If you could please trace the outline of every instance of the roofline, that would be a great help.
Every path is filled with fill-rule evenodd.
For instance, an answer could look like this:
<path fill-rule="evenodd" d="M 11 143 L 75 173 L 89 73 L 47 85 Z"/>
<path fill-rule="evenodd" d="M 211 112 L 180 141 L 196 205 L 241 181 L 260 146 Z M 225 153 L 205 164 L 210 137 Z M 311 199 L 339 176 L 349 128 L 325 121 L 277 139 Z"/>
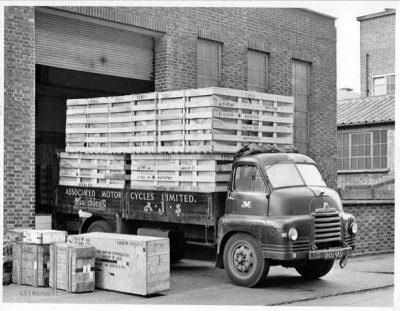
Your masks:
<path fill-rule="evenodd" d="M 374 125 L 391 124 L 395 124 L 395 120 L 383 120 L 381 121 L 370 121 L 354 123 L 343 123 L 337 124 L 337 128 L 354 127 L 356 127 L 368 125 Z"/>
<path fill-rule="evenodd" d="M 306 8 L 297 8 L 299 9 L 313 13 L 319 15 L 326 17 L 333 20 L 337 20 L 337 17 L 332 16 L 327 14 L 321 13 L 321 12 Z"/>
<path fill-rule="evenodd" d="M 371 14 L 366 15 L 358 17 L 357 16 L 357 21 L 361 21 L 371 19 L 385 16 L 392 15 L 396 14 L 396 10 L 394 9 L 386 9 L 385 11 Z"/>

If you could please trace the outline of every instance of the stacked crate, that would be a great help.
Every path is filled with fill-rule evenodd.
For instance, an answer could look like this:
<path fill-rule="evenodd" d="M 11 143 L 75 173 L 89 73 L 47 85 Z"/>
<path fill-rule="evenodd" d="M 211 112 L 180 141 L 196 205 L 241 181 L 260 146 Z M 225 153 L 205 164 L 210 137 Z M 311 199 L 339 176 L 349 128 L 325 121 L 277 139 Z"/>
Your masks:
<path fill-rule="evenodd" d="M 67 100 L 66 137 L 66 152 L 111 153 L 150 152 L 156 152 L 156 114 L 155 114 L 157 93 L 146 93 L 148 94 L 129 95 L 125 96 Z"/>
<path fill-rule="evenodd" d="M 65 231 L 48 230 L 18 229 L 16 230 L 12 230 L 9 234 L 14 241 L 12 254 L 13 256 L 13 272 L 12 279 L 14 284 L 29 285 L 39 287 L 45 287 L 49 286 L 49 268 L 48 264 L 50 255 L 49 248 L 52 243 L 66 242 L 67 234 Z"/>
<path fill-rule="evenodd" d="M 81 153 L 64 152 L 60 154 L 59 185 L 68 186 L 79 186 L 124 189 L 126 182 L 126 170 L 128 169 L 127 162 L 127 155 L 123 154 L 109 154 Z"/>
<path fill-rule="evenodd" d="M 131 164 L 131 188 L 136 189 L 152 189 L 178 191 L 202 191 L 207 192 L 226 191 L 227 182 L 229 181 L 233 158 L 232 155 L 220 154 L 184 154 L 160 153 L 158 154 L 140 154 L 132 155 Z"/>
<path fill-rule="evenodd" d="M 66 153 L 61 153 L 60 170 L 60 185 L 74 186 L 123 188 L 127 186 L 133 188 L 196 191 L 225 191 L 231 168 L 232 155 L 242 147 L 251 143 L 262 144 L 273 144 L 279 146 L 293 144 L 293 98 L 275 95 L 222 88 L 205 88 L 103 98 L 67 100 Z"/>
<path fill-rule="evenodd" d="M 158 152 L 212 153 L 235 153 L 243 146 L 251 143 L 285 145 L 293 143 L 293 99 L 289 97 L 260 93 L 220 88 L 206 88 L 172 92 L 159 93 L 158 98 L 158 137 Z M 161 126 L 161 122 L 165 119 L 165 115 L 170 116 L 168 126 Z"/>

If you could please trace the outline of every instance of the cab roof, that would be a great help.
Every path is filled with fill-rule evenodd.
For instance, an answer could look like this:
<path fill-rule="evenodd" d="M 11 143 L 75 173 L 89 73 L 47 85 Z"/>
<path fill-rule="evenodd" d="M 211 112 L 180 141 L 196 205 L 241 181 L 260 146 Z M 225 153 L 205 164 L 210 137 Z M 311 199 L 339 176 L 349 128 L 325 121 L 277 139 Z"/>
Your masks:
<path fill-rule="evenodd" d="M 300 163 L 307 163 L 316 165 L 315 161 L 309 157 L 305 155 L 296 153 L 259 153 L 255 154 L 243 156 L 237 159 L 236 162 L 248 162 L 257 163 L 263 165 L 263 166 L 272 164 L 281 163 L 289 163 L 293 162 Z"/>

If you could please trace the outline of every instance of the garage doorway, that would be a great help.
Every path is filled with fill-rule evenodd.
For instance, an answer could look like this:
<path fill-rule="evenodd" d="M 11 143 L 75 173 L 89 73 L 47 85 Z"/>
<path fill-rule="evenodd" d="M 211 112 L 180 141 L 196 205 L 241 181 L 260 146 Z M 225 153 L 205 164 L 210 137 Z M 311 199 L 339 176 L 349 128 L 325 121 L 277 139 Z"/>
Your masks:
<path fill-rule="evenodd" d="M 95 20 L 91 18 L 60 11 L 43 8 L 37 8 L 35 13 L 36 93 L 35 103 L 36 110 L 36 213 L 51 213 L 55 198 L 54 194 L 57 183 L 57 170 L 56 153 L 65 150 L 66 99 L 125 95 L 150 92 L 154 91 L 154 39 L 151 35 L 136 32 L 134 28 L 106 21 Z"/>

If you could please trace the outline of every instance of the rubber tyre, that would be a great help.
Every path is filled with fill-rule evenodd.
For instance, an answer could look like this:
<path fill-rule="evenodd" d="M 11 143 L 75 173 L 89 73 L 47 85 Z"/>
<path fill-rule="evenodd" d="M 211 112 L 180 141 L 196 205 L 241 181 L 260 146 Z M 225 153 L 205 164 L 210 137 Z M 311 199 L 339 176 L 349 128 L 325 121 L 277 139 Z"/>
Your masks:
<path fill-rule="evenodd" d="M 303 277 L 309 279 L 316 279 L 320 278 L 324 276 L 332 269 L 334 262 L 334 260 L 308 260 L 303 262 L 295 268 L 298 273 Z"/>
<path fill-rule="evenodd" d="M 270 266 L 267 261 L 263 257 L 261 248 L 258 242 L 253 236 L 246 234 L 234 234 L 228 241 L 224 249 L 224 255 L 223 255 L 225 270 L 228 276 L 234 284 L 246 287 L 254 287 L 260 285 L 266 278 L 268 274 Z"/>
<path fill-rule="evenodd" d="M 111 226 L 105 221 L 103 220 L 99 220 L 94 222 L 88 227 L 87 232 L 87 233 L 94 232 L 105 232 L 109 233 L 112 232 Z"/>

